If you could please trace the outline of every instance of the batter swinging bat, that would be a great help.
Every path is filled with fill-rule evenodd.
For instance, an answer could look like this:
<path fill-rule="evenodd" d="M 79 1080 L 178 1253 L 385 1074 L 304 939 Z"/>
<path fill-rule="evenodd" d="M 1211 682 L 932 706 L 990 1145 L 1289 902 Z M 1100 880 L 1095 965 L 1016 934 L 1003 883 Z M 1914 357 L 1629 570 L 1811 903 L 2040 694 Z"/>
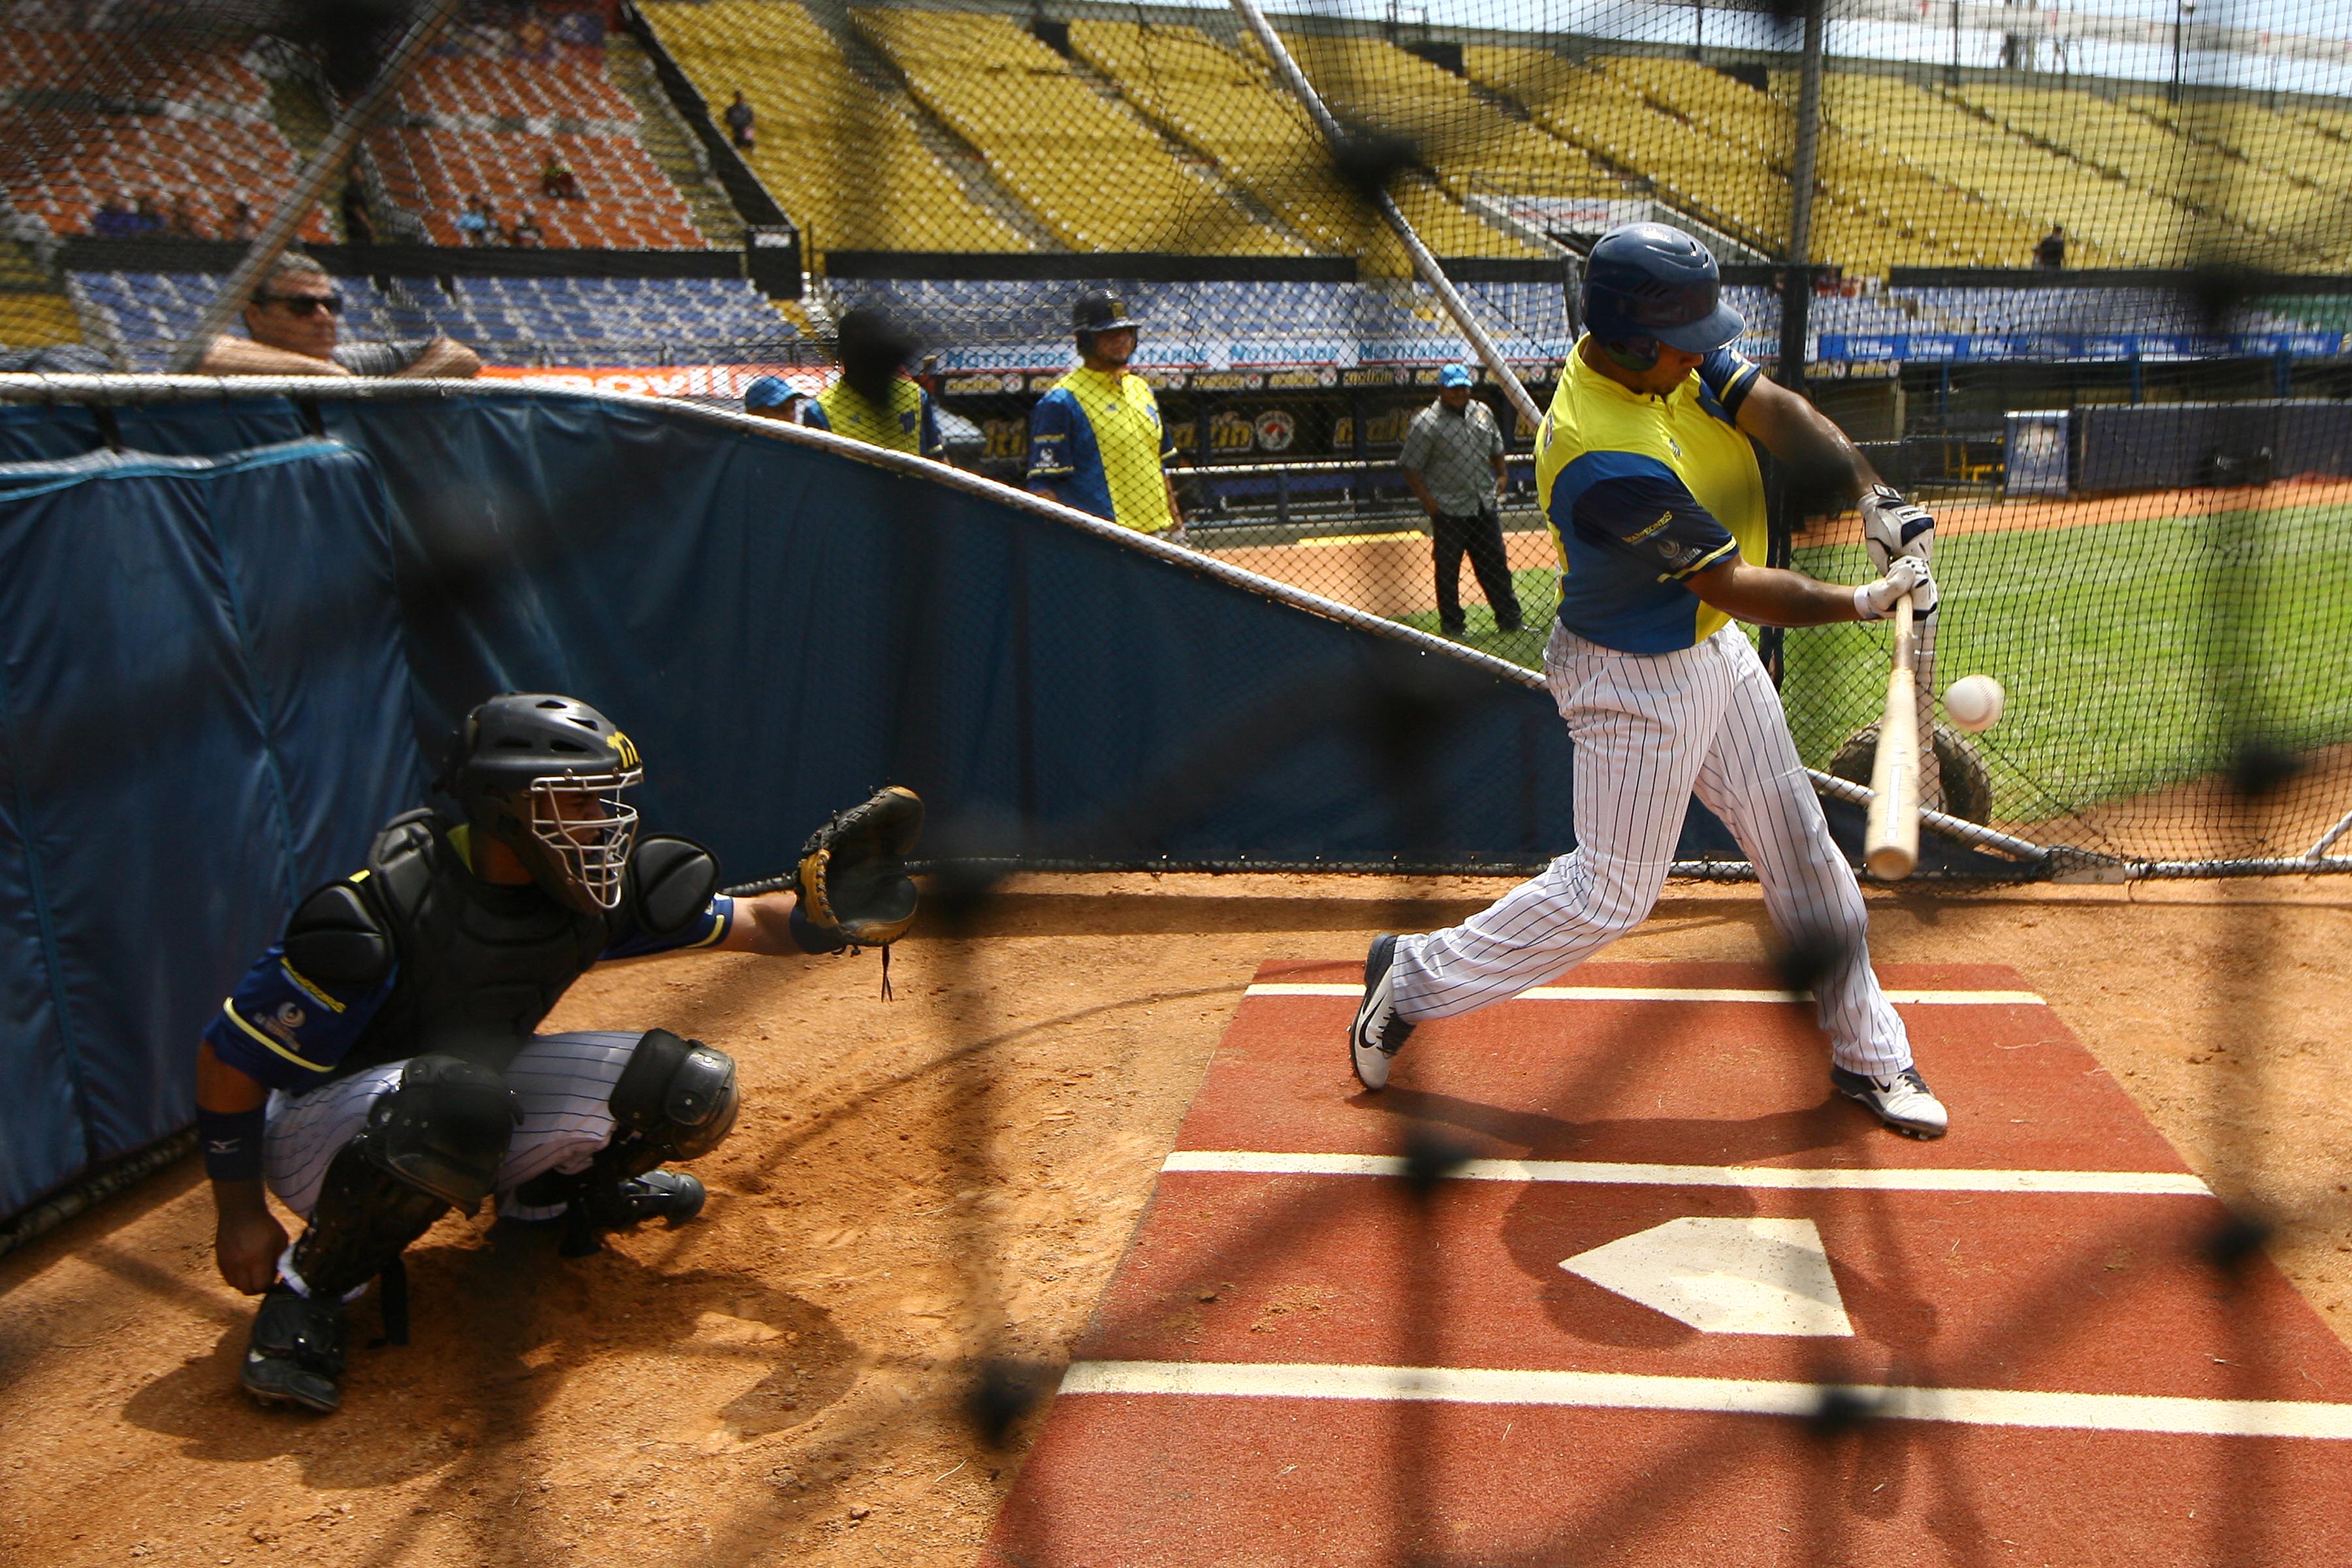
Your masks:
<path fill-rule="evenodd" d="M 1894 605 L 1894 656 L 1873 768 L 1872 792 L 1864 845 L 1866 868 L 1874 878 L 1890 882 L 1906 878 L 1916 867 L 1918 853 L 1920 763 L 1913 599 L 1906 592 Z"/>

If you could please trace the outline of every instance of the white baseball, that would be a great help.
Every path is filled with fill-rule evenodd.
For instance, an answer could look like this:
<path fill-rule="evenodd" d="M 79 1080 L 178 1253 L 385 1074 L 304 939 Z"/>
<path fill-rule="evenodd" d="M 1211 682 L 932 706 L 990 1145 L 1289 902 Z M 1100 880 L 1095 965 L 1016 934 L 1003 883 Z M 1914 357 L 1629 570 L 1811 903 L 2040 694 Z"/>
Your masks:
<path fill-rule="evenodd" d="M 1979 674 L 1963 676 L 1948 686 L 1943 695 L 1943 706 L 1948 718 L 1959 729 L 1973 733 L 1988 729 L 2003 716 L 2006 693 L 1999 681 L 1990 675 Z"/>

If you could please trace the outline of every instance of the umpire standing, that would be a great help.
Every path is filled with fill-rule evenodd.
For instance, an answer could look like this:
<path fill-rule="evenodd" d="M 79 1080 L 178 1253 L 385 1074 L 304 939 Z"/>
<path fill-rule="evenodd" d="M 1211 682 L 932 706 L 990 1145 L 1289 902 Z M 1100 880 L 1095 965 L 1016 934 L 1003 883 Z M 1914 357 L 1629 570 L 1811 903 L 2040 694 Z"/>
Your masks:
<path fill-rule="evenodd" d="M 1506 476 L 1505 442 L 1490 409 L 1472 397 L 1473 376 L 1463 365 L 1448 365 L 1441 373 L 1439 397 L 1410 423 L 1400 460 L 1403 477 L 1430 517 L 1436 593 L 1443 633 L 1458 638 L 1466 628 L 1459 595 L 1459 569 L 1465 550 L 1501 632 L 1518 632 L 1523 622 L 1507 560 L 1496 498 Z"/>

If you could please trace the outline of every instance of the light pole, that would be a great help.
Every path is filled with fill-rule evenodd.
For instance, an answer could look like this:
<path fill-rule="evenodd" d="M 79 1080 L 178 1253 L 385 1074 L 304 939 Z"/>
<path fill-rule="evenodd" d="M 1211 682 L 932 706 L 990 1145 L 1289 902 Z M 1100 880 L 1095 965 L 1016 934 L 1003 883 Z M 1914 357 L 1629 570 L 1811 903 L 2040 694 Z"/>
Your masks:
<path fill-rule="evenodd" d="M 2195 0 L 2177 0 L 2173 43 L 2173 64 L 2170 98 L 2176 104 L 2179 101 L 2182 87 L 2185 24 L 2195 13 Z"/>

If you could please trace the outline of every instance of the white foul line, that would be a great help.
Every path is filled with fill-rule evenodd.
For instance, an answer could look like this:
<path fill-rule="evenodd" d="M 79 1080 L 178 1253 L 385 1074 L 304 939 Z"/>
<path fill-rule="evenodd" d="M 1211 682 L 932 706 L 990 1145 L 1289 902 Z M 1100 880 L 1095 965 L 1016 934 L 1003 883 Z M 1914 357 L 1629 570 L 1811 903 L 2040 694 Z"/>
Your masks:
<path fill-rule="evenodd" d="M 1582 987 L 1535 987 L 1516 994 L 1510 1001 L 1655 1001 L 1696 1003 L 1796 1004 L 1812 999 L 1810 993 L 1799 994 L 1781 989 Z M 1993 990 L 1888 990 L 1883 995 L 1895 1005 L 1979 1006 L 2042 1006 L 2045 998 L 2034 992 Z M 1360 983 L 1309 983 L 1258 982 L 1246 988 L 1246 997 L 1299 997 L 1360 998 L 1363 988 Z"/>
<path fill-rule="evenodd" d="M 1999 1169 L 1801 1168 L 1471 1158 L 1444 1170 L 1444 1176 L 1459 1179 L 1507 1182 L 1727 1187 L 1757 1190 L 1853 1190 L 2210 1197 L 2210 1190 L 2200 1177 L 2189 1173 Z M 1398 1177 L 1411 1174 L 1405 1155 L 1179 1150 L 1163 1160 L 1162 1172 Z"/>
<path fill-rule="evenodd" d="M 1828 1396 L 1841 1397 L 1869 1416 L 1984 1426 L 2197 1435 L 2352 1440 L 2352 1404 L 1862 1385 L 1834 1385 L 1605 1373 L 1340 1365 L 1133 1362 L 1076 1362 L 1063 1375 L 1060 1395 L 1173 1396 L 1419 1402 L 1817 1416 Z"/>

